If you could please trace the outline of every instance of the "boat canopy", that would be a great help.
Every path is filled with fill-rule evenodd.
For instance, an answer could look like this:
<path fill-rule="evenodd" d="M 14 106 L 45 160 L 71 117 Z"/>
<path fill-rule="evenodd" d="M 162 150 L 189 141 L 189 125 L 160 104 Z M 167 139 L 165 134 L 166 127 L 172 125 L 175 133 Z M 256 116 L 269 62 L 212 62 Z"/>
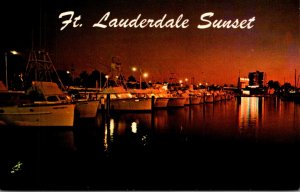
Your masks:
<path fill-rule="evenodd" d="M 60 89 L 56 83 L 52 82 L 34 81 L 33 80 L 32 85 L 27 91 L 27 93 L 34 92 L 36 92 L 44 95 L 45 96 L 58 95 L 62 95 L 64 94 L 61 89 Z"/>

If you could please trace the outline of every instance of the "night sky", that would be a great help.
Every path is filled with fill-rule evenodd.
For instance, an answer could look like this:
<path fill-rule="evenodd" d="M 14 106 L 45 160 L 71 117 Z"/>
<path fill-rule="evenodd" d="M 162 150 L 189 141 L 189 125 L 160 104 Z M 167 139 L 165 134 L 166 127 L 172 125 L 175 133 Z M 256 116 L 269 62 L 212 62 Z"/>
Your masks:
<path fill-rule="evenodd" d="M 150 0 L 78 1 L 38 0 L 29 2 L 18 1 L 5 3 L 1 8 L 2 27 L 1 54 L 8 50 L 14 49 L 22 52 L 23 61 L 27 60 L 28 54 L 32 48 L 37 49 L 41 47 L 48 50 L 57 69 L 70 70 L 74 65 L 76 77 L 83 70 L 90 72 L 95 69 L 108 73 L 112 57 L 118 57 L 122 65 L 122 69 L 126 77 L 134 73 L 130 71 L 130 67 L 136 66 L 149 73 L 148 79 L 154 81 L 167 81 L 173 72 L 176 79 L 193 78 L 195 82 L 206 82 L 220 84 L 232 84 L 236 85 L 238 76 L 248 76 L 248 72 L 259 70 L 267 73 L 267 80 L 278 80 L 281 84 L 285 81 L 294 84 L 294 76 L 295 68 L 300 75 L 299 54 L 299 0 L 229 0 L 225 1 L 217 0 Z M 141 19 L 152 19 L 157 20 L 167 14 L 166 21 L 170 19 L 176 19 L 183 13 L 183 19 L 189 19 L 189 27 L 176 29 L 164 28 L 92 28 L 93 24 L 97 23 L 107 11 L 111 13 L 108 21 L 114 18 L 122 19 L 134 19 L 141 13 Z M 198 29 L 197 25 L 205 23 L 200 21 L 200 16 L 208 12 L 214 12 L 214 17 L 206 18 L 211 21 L 223 19 L 223 20 L 248 19 L 255 17 L 252 29 L 218 29 L 214 28 Z M 59 15 L 67 11 L 75 11 L 75 17 L 81 15 L 80 27 L 72 27 L 72 23 L 62 30 L 62 22 L 68 18 L 59 19 Z M 4 59 L 0 63 L 3 70 Z"/>

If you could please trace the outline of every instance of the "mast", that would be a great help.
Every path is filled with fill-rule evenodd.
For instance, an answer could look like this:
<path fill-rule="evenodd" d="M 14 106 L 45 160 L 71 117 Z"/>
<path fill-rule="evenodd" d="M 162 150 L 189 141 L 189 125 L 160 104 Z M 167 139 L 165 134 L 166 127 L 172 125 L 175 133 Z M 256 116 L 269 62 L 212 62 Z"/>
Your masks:
<path fill-rule="evenodd" d="M 33 81 L 40 81 L 53 82 L 57 83 L 60 88 L 64 91 L 66 91 L 66 89 L 63 84 L 61 80 L 47 51 L 45 51 L 46 47 L 46 20 L 45 5 L 43 0 L 39 0 L 39 30 L 36 35 L 37 35 L 39 41 L 38 43 L 34 42 L 34 29 L 32 29 L 32 46 L 31 51 L 29 54 L 28 62 L 27 62 L 25 74 L 26 83 L 29 84 Z"/>
<path fill-rule="evenodd" d="M 121 64 L 120 58 L 116 56 L 113 56 L 112 58 L 112 62 L 110 66 L 110 73 L 106 82 L 105 83 L 104 87 L 107 88 L 110 86 L 109 82 L 113 82 L 114 85 L 111 86 L 122 86 L 126 89 L 127 89 L 125 77 L 122 73 Z"/>
<path fill-rule="evenodd" d="M 26 68 L 25 75 L 26 79 L 30 81 L 41 81 L 56 82 L 60 88 L 64 91 L 66 91 L 66 90 L 56 70 L 48 53 L 48 52 L 42 50 L 36 51 L 32 50 L 30 53 L 28 61 Z"/>
<path fill-rule="evenodd" d="M 297 83 L 296 80 L 297 82 L 296 78 L 297 80 L 296 72 L 296 68 L 295 70 L 294 79 L 295 83 L 294 81 L 295 85 L 295 91 L 297 88 Z"/>

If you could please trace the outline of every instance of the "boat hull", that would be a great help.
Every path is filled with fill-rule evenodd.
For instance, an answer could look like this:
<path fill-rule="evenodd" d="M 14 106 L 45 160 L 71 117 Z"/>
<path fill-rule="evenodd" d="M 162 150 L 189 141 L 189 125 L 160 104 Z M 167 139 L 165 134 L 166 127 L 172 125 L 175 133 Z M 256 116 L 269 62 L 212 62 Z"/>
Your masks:
<path fill-rule="evenodd" d="M 154 107 L 157 108 L 166 108 L 168 104 L 169 98 L 156 98 L 155 100 Z"/>
<path fill-rule="evenodd" d="M 187 97 L 185 103 L 185 105 L 195 105 L 200 103 L 200 97 L 194 96 L 190 96 L 192 97 Z"/>
<path fill-rule="evenodd" d="M 170 99 L 169 97 L 168 105 L 166 106 L 171 107 L 184 107 L 186 99 L 187 98 L 181 97 L 171 97 Z"/>
<path fill-rule="evenodd" d="M 74 116 L 75 104 L 61 104 L 59 105 L 45 105 L 23 106 L 16 106 L 18 105 L 12 106 L 0 107 L 0 119 L 1 123 L 5 125 L 28 126 L 74 126 Z"/>
<path fill-rule="evenodd" d="M 80 118 L 94 118 L 96 117 L 99 106 L 99 100 L 90 100 L 86 101 L 77 101 L 76 104 L 76 109 L 78 113 Z"/>
<path fill-rule="evenodd" d="M 131 98 L 129 99 L 111 99 L 110 102 L 110 108 L 111 110 L 120 111 L 151 111 L 152 108 L 151 103 L 151 99 L 145 98 L 146 99 L 135 98 Z"/>

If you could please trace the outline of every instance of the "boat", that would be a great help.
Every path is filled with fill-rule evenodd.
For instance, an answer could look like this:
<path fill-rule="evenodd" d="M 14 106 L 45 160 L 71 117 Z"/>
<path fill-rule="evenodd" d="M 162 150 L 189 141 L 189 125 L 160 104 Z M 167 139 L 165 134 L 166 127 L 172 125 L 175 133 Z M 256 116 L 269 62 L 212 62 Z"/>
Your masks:
<path fill-rule="evenodd" d="M 168 105 L 166 106 L 171 107 L 184 107 L 186 102 L 186 98 L 182 96 L 177 92 L 172 92 L 174 93 L 170 93 L 169 98 Z"/>
<path fill-rule="evenodd" d="M 157 108 L 166 108 L 168 105 L 169 98 L 163 94 L 154 94 L 155 100 L 154 107 Z"/>
<path fill-rule="evenodd" d="M 136 97 L 134 96 L 123 87 L 122 86 L 119 86 L 115 87 L 109 87 L 104 89 L 102 93 L 102 97 L 104 97 L 105 101 L 106 104 L 107 100 L 107 95 L 110 95 L 110 99 L 109 102 L 110 106 L 110 110 L 117 111 L 149 111 L 152 109 L 152 105 L 151 98 L 143 97 Z"/>
<path fill-rule="evenodd" d="M 7 90 L 1 92 L 0 103 L 0 116 L 1 124 L 7 125 L 26 126 L 73 126 L 75 118 L 75 104 L 72 102 L 71 97 L 64 92 L 65 88 L 60 79 L 47 51 L 41 50 L 36 51 L 32 50 L 29 55 L 28 62 L 26 67 L 25 76 L 26 81 L 24 83 L 26 88 L 25 91 L 13 91 Z"/>
<path fill-rule="evenodd" d="M 57 84 L 53 82 L 49 82 L 33 81 L 32 84 L 25 92 L 21 91 L 0 91 L 0 121 L 2 125 L 25 126 L 74 126 L 75 109 L 75 105 L 71 103 L 71 98 L 60 90 Z"/>
<path fill-rule="evenodd" d="M 111 70 L 109 75 L 107 75 L 107 80 L 105 83 L 102 93 L 101 97 L 104 98 L 104 103 L 106 103 L 105 108 L 106 109 L 108 109 L 108 105 L 111 111 L 139 111 L 144 112 L 153 110 L 152 109 L 152 102 L 151 98 L 147 97 L 148 96 L 139 97 L 130 93 L 127 88 L 126 83 L 125 77 L 124 76 L 121 72 L 121 63 L 118 58 L 114 57 L 112 59 Z"/>
<path fill-rule="evenodd" d="M 77 113 L 79 118 L 96 118 L 99 106 L 100 101 L 99 92 L 91 91 L 87 90 L 89 89 L 81 88 L 70 88 L 68 91 L 68 93 L 72 96 L 72 100 L 76 103 L 76 107 L 75 109 Z"/>
<path fill-rule="evenodd" d="M 212 93 L 208 92 L 207 93 L 206 91 L 205 95 L 204 99 L 205 97 L 204 102 L 207 103 L 213 103 L 214 101 L 214 97 Z"/>
<path fill-rule="evenodd" d="M 169 98 L 168 94 L 164 91 L 160 89 L 148 88 L 146 89 L 132 89 L 128 90 L 131 94 L 138 98 L 147 98 L 152 99 L 150 98 L 154 97 L 154 108 L 166 108 L 168 103 Z"/>
<path fill-rule="evenodd" d="M 195 91 L 191 91 L 187 90 L 181 94 L 182 96 L 186 98 L 185 103 L 185 105 L 192 105 L 199 104 L 201 100 L 201 98 L 197 96 L 194 92 Z"/>
<path fill-rule="evenodd" d="M 285 93 L 283 93 L 280 98 L 282 99 L 280 100 L 287 101 L 293 101 L 297 103 L 300 103 L 300 91 L 296 91 L 295 90 Z"/>

